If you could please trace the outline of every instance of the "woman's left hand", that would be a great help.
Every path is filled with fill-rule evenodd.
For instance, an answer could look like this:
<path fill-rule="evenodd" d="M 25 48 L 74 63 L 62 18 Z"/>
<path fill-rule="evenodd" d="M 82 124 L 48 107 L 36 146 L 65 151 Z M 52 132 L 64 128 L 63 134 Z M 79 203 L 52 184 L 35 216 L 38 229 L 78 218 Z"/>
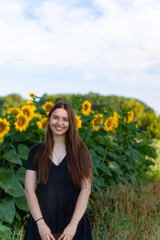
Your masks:
<path fill-rule="evenodd" d="M 77 228 L 78 222 L 77 222 L 73 220 L 71 220 L 71 221 L 64 230 L 60 237 L 59 236 L 58 240 L 72 240 L 76 232 Z"/>

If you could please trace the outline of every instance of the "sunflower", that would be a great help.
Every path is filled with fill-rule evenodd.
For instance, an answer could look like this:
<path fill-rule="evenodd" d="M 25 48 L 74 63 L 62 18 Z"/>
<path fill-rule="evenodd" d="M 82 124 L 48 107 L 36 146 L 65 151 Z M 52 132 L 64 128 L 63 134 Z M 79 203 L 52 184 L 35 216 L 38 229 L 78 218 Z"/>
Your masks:
<path fill-rule="evenodd" d="M 26 106 L 22 106 L 21 110 L 23 114 L 27 117 L 29 121 L 33 118 L 33 108 L 32 110 L 29 106 L 25 105 Z"/>
<path fill-rule="evenodd" d="M 35 113 L 34 116 L 36 118 L 41 119 L 41 114 L 39 113 Z"/>
<path fill-rule="evenodd" d="M 28 102 L 27 100 L 27 105 L 33 105 L 33 101 L 29 100 Z"/>
<path fill-rule="evenodd" d="M 107 131 L 112 131 L 113 130 L 114 118 L 110 116 L 104 123 L 104 130 Z"/>
<path fill-rule="evenodd" d="M 96 124 L 98 123 L 103 124 L 103 114 L 96 114 L 94 117 L 94 118 L 91 123 L 92 123 L 92 126 L 94 131 L 98 131 L 100 128 L 101 127 Z"/>
<path fill-rule="evenodd" d="M 42 107 L 47 113 L 49 113 L 51 109 L 54 105 L 51 101 L 50 102 L 46 102 Z"/>
<path fill-rule="evenodd" d="M 33 93 L 31 93 L 30 92 L 29 97 L 34 98 L 35 98 L 35 94 Z"/>
<path fill-rule="evenodd" d="M 37 123 L 38 128 L 43 128 L 42 124 L 39 120 Z"/>
<path fill-rule="evenodd" d="M 128 116 L 124 118 L 124 121 L 129 124 L 133 119 L 134 114 L 133 111 L 129 111 L 127 114 L 128 114 Z"/>
<path fill-rule="evenodd" d="M 1 143 L 5 140 L 3 138 L 0 138 L 0 143 Z"/>
<path fill-rule="evenodd" d="M 114 118 L 118 118 L 118 113 L 116 112 L 114 112 L 113 115 Z"/>
<path fill-rule="evenodd" d="M 27 104 L 30 108 L 31 106 L 31 108 L 34 112 L 36 109 L 35 105 L 34 105 L 33 101 L 27 101 Z"/>
<path fill-rule="evenodd" d="M 17 118 L 17 120 L 14 124 L 16 129 L 20 131 L 21 133 L 21 131 L 25 131 L 29 124 L 29 120 L 27 116 L 22 113 L 21 113 L 16 116 Z"/>
<path fill-rule="evenodd" d="M 103 112 L 106 113 L 107 113 L 107 112 L 106 108 L 103 108 Z"/>
<path fill-rule="evenodd" d="M 42 128 L 45 128 L 46 130 L 47 126 L 48 120 L 49 119 L 46 118 L 42 119 L 41 124 L 42 124 Z"/>
<path fill-rule="evenodd" d="M 114 129 L 118 128 L 118 113 L 116 112 L 114 112 L 113 117 L 113 127 Z"/>
<path fill-rule="evenodd" d="M 4 138 L 2 137 L 7 134 L 9 132 L 10 126 L 9 128 L 10 123 L 6 121 L 8 120 L 0 118 L 0 138 Z"/>
<path fill-rule="evenodd" d="M 80 118 L 80 116 L 75 115 L 77 127 L 77 131 L 80 127 L 81 129 L 82 122 Z"/>
<path fill-rule="evenodd" d="M 81 110 L 84 116 L 85 115 L 89 115 L 89 114 L 91 110 L 91 103 L 90 102 L 86 100 L 86 102 L 85 100 L 83 104 L 82 105 L 82 110 Z"/>
<path fill-rule="evenodd" d="M 14 107 L 12 108 L 8 108 L 7 113 L 15 113 L 16 115 L 20 113 L 20 109 L 18 107 Z"/>

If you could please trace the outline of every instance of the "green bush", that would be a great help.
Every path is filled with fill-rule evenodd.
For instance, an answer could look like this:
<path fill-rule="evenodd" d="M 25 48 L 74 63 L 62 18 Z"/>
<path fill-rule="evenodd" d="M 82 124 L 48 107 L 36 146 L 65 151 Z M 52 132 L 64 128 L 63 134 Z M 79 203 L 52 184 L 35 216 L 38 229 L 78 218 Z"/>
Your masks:
<path fill-rule="evenodd" d="M 111 106 L 107 108 L 94 111 L 90 108 L 90 103 L 86 102 L 82 103 L 80 95 L 74 96 L 73 94 L 72 105 L 74 109 L 77 121 L 77 126 L 80 136 L 87 145 L 93 159 L 93 167 L 94 179 L 92 189 L 93 193 L 104 190 L 107 185 L 115 186 L 119 183 L 127 183 L 132 182 L 146 173 L 150 170 L 150 166 L 154 164 L 153 160 L 156 156 L 156 152 L 152 144 L 152 140 L 148 138 L 147 133 L 141 133 L 136 127 L 136 122 L 133 122 L 131 114 L 128 109 L 122 109 L 120 113 L 115 113 Z M 26 106 L 22 106 L 21 109 L 11 109 L 3 108 L 3 113 L 0 120 L 0 136 L 1 140 L 0 149 L 0 222 L 0 234 L 3 236 L 7 229 L 3 227 L 17 226 L 21 228 L 25 220 L 23 219 L 28 215 L 28 210 L 24 194 L 24 181 L 26 161 L 31 146 L 43 140 L 46 124 L 46 118 L 49 110 L 53 103 L 47 103 L 42 106 L 38 104 L 37 97 L 33 95 L 33 103 L 28 102 Z M 41 114 L 41 120 L 39 114 Z"/>

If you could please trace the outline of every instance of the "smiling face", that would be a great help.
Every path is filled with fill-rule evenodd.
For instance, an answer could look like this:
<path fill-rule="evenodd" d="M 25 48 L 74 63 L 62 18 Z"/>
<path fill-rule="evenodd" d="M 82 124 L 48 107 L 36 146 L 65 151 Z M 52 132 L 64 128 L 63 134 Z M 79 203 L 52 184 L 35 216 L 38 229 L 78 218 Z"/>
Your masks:
<path fill-rule="evenodd" d="M 69 128 L 69 123 L 68 114 L 66 110 L 62 108 L 57 108 L 57 109 L 53 111 L 50 117 L 49 124 L 52 131 L 53 135 L 58 135 L 60 136 L 65 135 Z"/>

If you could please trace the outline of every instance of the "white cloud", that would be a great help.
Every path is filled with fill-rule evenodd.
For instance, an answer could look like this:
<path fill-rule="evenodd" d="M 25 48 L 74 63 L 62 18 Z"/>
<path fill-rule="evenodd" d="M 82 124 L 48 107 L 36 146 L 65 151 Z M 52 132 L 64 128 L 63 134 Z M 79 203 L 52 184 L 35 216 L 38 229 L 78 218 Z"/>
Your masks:
<path fill-rule="evenodd" d="M 107 73 L 111 81 L 131 82 L 133 84 L 138 82 L 156 86 L 160 86 L 159 80 L 159 73 L 155 69 L 155 74 L 149 74 L 146 70 L 154 65 L 160 63 L 160 30 L 159 26 L 160 18 L 160 4 L 155 0 L 135 0 L 131 1 L 113 0 L 93 0 L 94 12 L 92 8 L 77 8 L 74 3 L 76 1 L 62 1 L 58 0 L 38 1 L 38 5 L 33 1 L 11 0 L 0 1 L 0 27 L 1 31 L 0 46 L 0 64 L 10 64 L 24 67 L 33 64 L 42 66 L 47 65 L 67 67 L 76 67 L 84 69 L 84 76 L 86 73 L 86 69 L 89 68 L 91 72 L 87 73 L 88 76 L 92 76 L 98 72 Z M 95 9 L 102 14 L 96 15 Z"/>

